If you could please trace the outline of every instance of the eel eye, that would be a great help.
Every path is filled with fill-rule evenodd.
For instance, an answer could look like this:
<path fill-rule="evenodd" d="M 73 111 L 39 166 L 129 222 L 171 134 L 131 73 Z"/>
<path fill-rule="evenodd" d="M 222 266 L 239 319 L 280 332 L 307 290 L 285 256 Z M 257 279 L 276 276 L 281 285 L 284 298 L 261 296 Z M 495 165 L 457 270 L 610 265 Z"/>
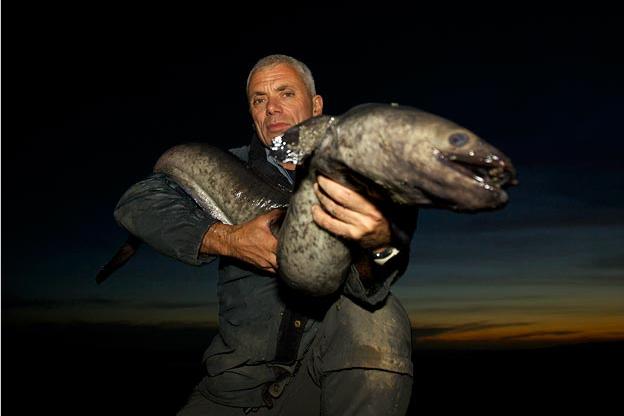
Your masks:
<path fill-rule="evenodd" d="M 464 145 L 469 141 L 469 136 L 464 133 L 453 133 L 448 139 L 450 144 L 456 147 L 460 147 Z"/>

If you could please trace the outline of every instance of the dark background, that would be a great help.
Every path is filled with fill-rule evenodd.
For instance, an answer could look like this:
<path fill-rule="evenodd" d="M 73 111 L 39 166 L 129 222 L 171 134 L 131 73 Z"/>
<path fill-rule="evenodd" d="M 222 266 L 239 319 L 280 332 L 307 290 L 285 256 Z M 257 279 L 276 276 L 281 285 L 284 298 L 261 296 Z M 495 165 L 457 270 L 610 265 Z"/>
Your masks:
<path fill-rule="evenodd" d="M 36 326 L 16 330 L 3 328 L 3 412 L 22 414 L 38 414 L 54 410 L 66 414 L 175 414 L 185 402 L 192 388 L 202 377 L 199 359 L 213 332 L 204 330 L 176 329 L 156 331 L 139 327 L 101 324 L 85 326 Z M 607 414 L 617 408 L 621 392 L 618 378 L 622 370 L 622 342 L 580 344 L 536 349 L 484 350 L 462 349 L 445 350 L 416 348 L 413 355 L 414 367 L 414 382 L 409 414 L 464 411 L 495 415 L 503 413 L 544 411 L 558 414 L 563 412 L 586 411 L 592 414 Z"/>
<path fill-rule="evenodd" d="M 618 231 L 607 254 L 617 287 L 621 291 L 622 156 L 621 112 L 623 95 L 620 16 L 509 15 L 482 18 L 414 11 L 377 11 L 359 14 L 351 10 L 310 8 L 285 11 L 267 9 L 184 12 L 150 8 L 135 10 L 113 5 L 85 8 L 54 5 L 35 9 L 24 8 L 6 17 L 16 25 L 4 37 L 5 56 L 2 161 L 2 339 L 3 409 L 25 414 L 54 411 L 66 414 L 173 414 L 202 374 L 199 360 L 213 333 L 194 327 L 146 327 L 131 321 L 85 324 L 79 311 L 73 318 L 51 323 L 48 317 L 58 301 L 79 299 L 81 291 L 64 273 L 72 267 L 89 280 L 125 236 L 112 220 L 112 210 L 124 189 L 148 174 L 156 158 L 171 145 L 190 140 L 206 140 L 225 148 L 247 144 L 251 130 L 244 93 L 246 74 L 258 58 L 270 53 L 288 53 L 307 63 L 313 71 L 328 114 L 339 114 L 362 102 L 397 102 L 440 114 L 474 130 L 511 156 L 519 171 L 533 187 L 515 194 L 522 200 L 513 220 L 557 222 L 563 226 L 600 221 Z M 528 349 L 414 349 L 415 381 L 411 409 L 474 410 L 500 414 L 514 409 L 568 411 L 583 407 L 597 414 L 615 401 L 615 389 L 608 377 L 620 375 L 622 343 L 589 339 L 587 343 Z M 583 216 L 567 211 L 563 199 L 553 206 L 557 215 L 537 217 L 529 209 L 555 188 L 586 202 Z M 12 319 L 14 311 L 36 304 L 34 316 Z"/>

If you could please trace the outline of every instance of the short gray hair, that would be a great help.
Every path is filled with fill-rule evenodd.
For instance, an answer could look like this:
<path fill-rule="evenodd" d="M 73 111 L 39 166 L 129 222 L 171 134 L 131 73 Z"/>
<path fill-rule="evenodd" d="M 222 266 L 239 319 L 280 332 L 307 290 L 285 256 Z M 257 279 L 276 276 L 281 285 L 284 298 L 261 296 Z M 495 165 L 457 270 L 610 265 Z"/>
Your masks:
<path fill-rule="evenodd" d="M 247 78 L 246 89 L 247 95 L 249 92 L 249 83 L 252 76 L 257 70 L 267 67 L 274 66 L 280 64 L 286 64 L 292 66 L 300 75 L 309 92 L 314 96 L 316 95 L 315 83 L 311 71 L 306 64 L 290 56 L 279 54 L 273 54 L 260 59 L 251 70 Z"/>

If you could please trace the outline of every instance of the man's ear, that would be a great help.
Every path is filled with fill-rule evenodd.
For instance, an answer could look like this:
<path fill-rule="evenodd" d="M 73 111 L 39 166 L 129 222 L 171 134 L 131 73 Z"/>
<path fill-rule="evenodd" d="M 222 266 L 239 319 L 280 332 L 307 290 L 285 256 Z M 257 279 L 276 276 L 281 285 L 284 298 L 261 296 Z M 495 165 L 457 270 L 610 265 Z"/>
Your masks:
<path fill-rule="evenodd" d="M 323 100 L 321 96 L 316 94 L 313 98 L 313 116 L 317 116 L 322 114 L 323 106 Z"/>

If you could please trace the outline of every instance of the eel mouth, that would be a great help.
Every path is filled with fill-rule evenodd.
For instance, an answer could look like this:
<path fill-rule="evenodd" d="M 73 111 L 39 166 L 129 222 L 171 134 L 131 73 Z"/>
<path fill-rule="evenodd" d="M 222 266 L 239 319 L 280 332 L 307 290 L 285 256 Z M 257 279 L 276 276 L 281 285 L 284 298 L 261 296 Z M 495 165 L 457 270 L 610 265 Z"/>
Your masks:
<path fill-rule="evenodd" d="M 489 189 L 504 189 L 518 184 L 516 170 L 508 159 L 495 154 L 488 154 L 484 157 L 468 156 L 450 153 L 443 155 L 440 151 L 439 158 L 450 167 L 462 174 L 470 177 L 481 185 Z"/>

